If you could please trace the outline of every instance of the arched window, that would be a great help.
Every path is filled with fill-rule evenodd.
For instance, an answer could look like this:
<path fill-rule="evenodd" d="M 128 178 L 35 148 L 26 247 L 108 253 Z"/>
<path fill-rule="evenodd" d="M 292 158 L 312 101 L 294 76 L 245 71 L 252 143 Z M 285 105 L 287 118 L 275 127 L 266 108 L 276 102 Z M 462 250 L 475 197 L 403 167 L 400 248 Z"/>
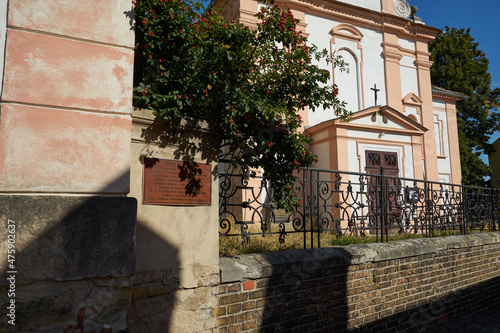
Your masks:
<path fill-rule="evenodd" d="M 408 117 L 414 121 L 418 123 L 419 122 L 417 118 L 414 114 L 409 114 Z"/>
<path fill-rule="evenodd" d="M 336 55 L 341 56 L 346 65 L 347 71 L 341 71 L 337 68 L 334 69 L 334 81 L 339 88 L 339 98 L 347 103 L 347 109 L 354 112 L 362 109 L 361 96 L 360 68 L 358 60 L 354 53 L 350 49 L 342 48 L 336 52 Z"/>
<path fill-rule="evenodd" d="M 331 43 L 332 53 L 341 57 L 346 64 L 347 71 L 341 71 L 337 68 L 333 69 L 334 77 L 334 82 L 339 88 L 339 98 L 347 103 L 346 107 L 350 111 L 355 112 L 364 108 L 364 102 L 362 90 L 362 69 L 363 65 L 361 40 L 363 37 L 362 33 L 355 27 L 349 24 L 339 24 L 330 31 L 331 37 Z"/>

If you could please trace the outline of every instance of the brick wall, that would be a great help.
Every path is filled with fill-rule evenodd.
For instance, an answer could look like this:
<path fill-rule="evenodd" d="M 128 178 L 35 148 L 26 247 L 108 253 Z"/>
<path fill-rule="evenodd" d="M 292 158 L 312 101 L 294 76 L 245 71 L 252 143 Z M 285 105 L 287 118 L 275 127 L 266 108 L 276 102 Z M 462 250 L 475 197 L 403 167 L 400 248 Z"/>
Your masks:
<path fill-rule="evenodd" d="M 131 301 L 127 310 L 127 327 L 131 333 L 154 332 L 210 332 L 215 326 L 215 321 L 212 317 L 212 312 L 216 304 L 215 289 L 219 281 L 217 268 L 208 268 L 200 271 L 199 284 L 196 288 L 182 288 L 177 272 L 170 270 L 141 272 L 131 277 L 130 281 L 132 290 Z"/>
<path fill-rule="evenodd" d="M 217 288 L 218 307 L 213 310 L 220 332 L 337 332 L 370 331 L 378 332 L 409 331 L 439 331 L 445 328 L 456 328 L 466 317 L 475 315 L 498 301 L 500 293 L 500 232 L 478 235 L 458 236 L 436 239 L 412 240 L 389 244 L 356 245 L 347 247 L 241 256 L 221 259 L 221 275 L 223 283 Z"/>

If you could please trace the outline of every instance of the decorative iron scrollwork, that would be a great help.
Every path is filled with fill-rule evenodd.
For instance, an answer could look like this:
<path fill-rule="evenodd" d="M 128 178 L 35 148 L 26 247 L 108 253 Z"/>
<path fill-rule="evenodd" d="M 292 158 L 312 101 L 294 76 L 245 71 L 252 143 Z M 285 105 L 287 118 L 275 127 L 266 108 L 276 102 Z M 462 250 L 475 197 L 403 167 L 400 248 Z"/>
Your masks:
<path fill-rule="evenodd" d="M 380 174 L 366 174 L 351 172 L 316 170 L 302 171 L 302 178 L 297 180 L 294 187 L 297 196 L 301 201 L 301 205 L 291 214 L 278 210 L 274 194 L 265 179 L 229 172 L 220 174 L 219 187 L 219 237 L 240 236 L 243 245 L 249 244 L 254 236 L 275 235 L 280 243 L 285 243 L 291 234 L 301 234 L 305 243 L 312 247 L 320 245 L 317 234 L 329 233 L 338 238 L 348 235 L 363 237 L 376 236 L 378 241 L 386 241 L 391 234 L 417 234 L 428 237 L 443 234 L 458 233 L 465 234 L 471 231 L 485 231 L 498 230 L 500 222 L 500 190 L 472 187 L 396 177 Z M 389 158 L 385 164 L 397 163 Z M 317 239 L 317 245 L 313 245 L 313 239 Z M 375 156 L 373 162 L 377 163 Z"/>

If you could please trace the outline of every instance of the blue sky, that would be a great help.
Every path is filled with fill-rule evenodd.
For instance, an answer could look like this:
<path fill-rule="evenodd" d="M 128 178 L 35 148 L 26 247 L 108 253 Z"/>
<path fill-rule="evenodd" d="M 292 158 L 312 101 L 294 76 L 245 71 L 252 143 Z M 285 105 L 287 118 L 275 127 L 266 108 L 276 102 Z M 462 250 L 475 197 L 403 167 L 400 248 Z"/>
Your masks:
<path fill-rule="evenodd" d="M 407 0 L 410 5 L 414 5 L 418 7 L 418 11 L 417 16 L 422 18 L 423 22 L 427 25 L 442 29 L 446 26 L 454 27 L 459 29 L 471 27 L 471 34 L 479 44 L 479 49 L 482 50 L 490 61 L 489 67 L 489 71 L 492 77 L 492 88 L 500 87 L 500 44 L 499 40 L 500 28 L 500 21 L 498 14 L 500 11 L 500 1 L 496 0 L 478 0 L 474 1 L 456 0 Z M 500 132 L 498 132 L 492 137 L 491 142 L 500 137 Z"/>
<path fill-rule="evenodd" d="M 409 3 L 418 7 L 418 11 L 417 16 L 422 18 L 423 22 L 428 25 L 442 29 L 446 26 L 458 28 L 471 28 L 471 34 L 479 44 L 479 48 L 485 53 L 490 62 L 489 70 L 492 77 L 492 87 L 500 87 L 500 44 L 498 41 L 498 36 L 500 28 L 500 23 L 498 15 L 500 11 L 500 1 L 482 0 L 471 1 L 459 0 L 438 0 L 434 1 L 424 0 L 408 0 Z"/>

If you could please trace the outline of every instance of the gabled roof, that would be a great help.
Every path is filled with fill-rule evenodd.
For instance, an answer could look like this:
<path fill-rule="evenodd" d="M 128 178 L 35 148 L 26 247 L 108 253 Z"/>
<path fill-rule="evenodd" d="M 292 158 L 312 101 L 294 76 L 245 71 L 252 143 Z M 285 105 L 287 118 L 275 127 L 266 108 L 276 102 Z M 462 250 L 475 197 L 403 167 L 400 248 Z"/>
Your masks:
<path fill-rule="evenodd" d="M 467 95 L 462 93 L 456 92 L 438 87 L 436 86 L 432 86 L 432 92 L 433 98 L 441 99 L 445 99 L 459 101 L 457 100 L 467 99 L 468 97 Z"/>
<path fill-rule="evenodd" d="M 326 121 L 311 127 L 307 128 L 307 132 L 311 134 L 317 131 L 320 131 L 327 127 L 333 126 L 366 131 L 382 131 L 390 133 L 409 135 L 422 135 L 429 130 L 428 129 L 405 115 L 389 106 L 380 106 L 372 107 L 353 113 L 348 122 L 337 119 L 339 118 Z"/>

